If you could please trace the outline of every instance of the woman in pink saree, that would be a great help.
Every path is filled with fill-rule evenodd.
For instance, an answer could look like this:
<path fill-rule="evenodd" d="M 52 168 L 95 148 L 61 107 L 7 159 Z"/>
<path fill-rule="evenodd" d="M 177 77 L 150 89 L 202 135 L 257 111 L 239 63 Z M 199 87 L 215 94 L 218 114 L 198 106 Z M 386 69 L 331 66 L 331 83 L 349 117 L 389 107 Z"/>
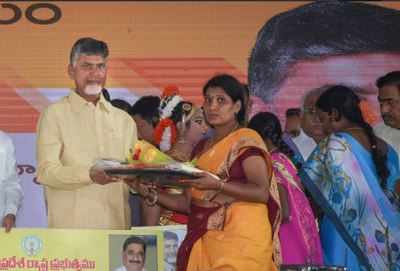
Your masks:
<path fill-rule="evenodd" d="M 256 130 L 264 140 L 270 152 L 273 165 L 273 169 L 278 185 L 282 208 L 283 218 L 279 233 L 279 237 L 281 245 L 282 265 L 322 265 L 323 261 L 322 250 L 318 231 L 315 218 L 307 198 L 303 191 L 299 177 L 297 175 L 297 169 L 289 158 L 293 158 L 293 153 L 282 139 L 282 131 L 280 123 L 278 119 L 274 114 L 267 112 L 263 112 L 255 115 L 248 124 L 248 128 Z"/>

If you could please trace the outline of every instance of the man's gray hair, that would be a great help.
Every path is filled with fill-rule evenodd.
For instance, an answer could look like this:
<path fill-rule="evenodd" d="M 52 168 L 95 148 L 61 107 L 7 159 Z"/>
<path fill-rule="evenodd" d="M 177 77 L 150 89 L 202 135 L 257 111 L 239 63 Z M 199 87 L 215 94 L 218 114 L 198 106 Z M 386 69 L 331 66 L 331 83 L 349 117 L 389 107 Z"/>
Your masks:
<path fill-rule="evenodd" d="M 88 37 L 85 37 L 80 39 L 76 41 L 71 50 L 70 57 L 70 64 L 74 65 L 79 56 L 83 54 L 86 55 L 99 55 L 103 57 L 105 59 L 108 57 L 109 53 L 108 47 L 106 43 L 103 41 Z"/>
<path fill-rule="evenodd" d="M 313 89 L 305 93 L 302 98 L 301 109 L 303 113 L 305 109 L 305 103 L 312 97 L 318 97 L 324 92 L 328 89 L 334 86 L 335 85 L 323 85 L 323 86 L 316 88 Z"/>

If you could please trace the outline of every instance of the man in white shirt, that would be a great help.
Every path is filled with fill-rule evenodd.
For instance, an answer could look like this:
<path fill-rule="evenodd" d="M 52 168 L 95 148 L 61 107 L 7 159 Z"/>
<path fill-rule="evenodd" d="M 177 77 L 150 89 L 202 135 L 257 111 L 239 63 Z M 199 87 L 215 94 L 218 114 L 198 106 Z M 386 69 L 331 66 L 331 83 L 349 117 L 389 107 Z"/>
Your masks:
<path fill-rule="evenodd" d="M 378 99 L 380 106 L 381 115 L 384 122 L 377 125 L 374 129 L 377 136 L 383 139 L 393 147 L 398 154 L 400 154 L 400 71 L 393 71 L 381 77 L 377 80 L 376 85 L 379 90 L 378 95 Z"/>
<path fill-rule="evenodd" d="M 296 137 L 292 137 L 292 140 L 303 157 L 304 161 L 306 161 L 319 142 L 327 136 L 324 132 L 321 124 L 317 116 L 316 112 L 316 108 L 315 104 L 319 97 L 322 93 L 328 86 L 325 86 L 311 90 L 304 95 L 303 100 L 301 114 L 301 125 L 300 134 Z"/>
<path fill-rule="evenodd" d="M 306 161 L 316 146 L 316 143 L 312 138 L 305 134 L 303 130 L 301 129 L 299 134 L 297 137 L 291 138 L 293 142 L 296 146 L 300 153 L 304 161 Z"/>
<path fill-rule="evenodd" d="M 23 195 L 19 177 L 18 178 L 16 167 L 15 149 L 11 138 L 5 133 L 0 130 L 0 216 L 2 224 L 2 227 L 4 227 L 6 232 L 10 232 L 11 228 L 15 226 L 16 216 L 17 211 L 22 201 Z"/>
<path fill-rule="evenodd" d="M 126 239 L 123 245 L 122 262 L 124 264 L 113 271 L 146 271 L 144 267 L 145 263 L 146 247 L 146 242 L 141 238 L 137 236 L 131 236 Z"/>
<path fill-rule="evenodd" d="M 294 138 L 298 136 L 299 136 L 301 127 L 300 122 L 301 124 L 301 117 L 300 119 L 301 112 L 300 108 L 290 108 L 286 110 L 285 132 L 286 133 L 291 137 Z"/>

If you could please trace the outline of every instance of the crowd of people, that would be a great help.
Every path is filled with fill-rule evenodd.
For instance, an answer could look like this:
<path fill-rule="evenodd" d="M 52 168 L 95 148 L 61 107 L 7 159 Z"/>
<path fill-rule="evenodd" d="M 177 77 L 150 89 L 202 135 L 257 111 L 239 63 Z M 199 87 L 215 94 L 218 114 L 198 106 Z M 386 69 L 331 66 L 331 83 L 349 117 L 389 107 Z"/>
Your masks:
<path fill-rule="evenodd" d="M 383 133 L 378 138 L 369 122 L 368 112 L 353 87 L 344 85 L 328 85 L 311 90 L 304 95 L 302 107 L 287 109 L 287 119 L 284 131 L 278 117 L 273 112 L 261 112 L 249 117 L 250 99 L 247 86 L 229 74 L 218 74 L 209 79 L 203 87 L 204 103 L 199 107 L 182 97 L 177 86 L 167 85 L 160 96 L 143 96 L 133 106 L 122 100 L 109 100 L 103 85 L 106 74 L 103 66 L 107 57 L 104 43 L 90 38 L 83 38 L 74 45 L 71 55 L 70 74 L 76 83 L 76 91 L 43 112 L 38 127 L 38 181 L 45 185 L 49 211 L 49 226 L 57 228 L 88 228 L 127 229 L 131 226 L 146 226 L 180 224 L 187 224 L 187 235 L 180 245 L 176 261 L 176 270 L 272 270 L 290 265 L 343 266 L 352 270 L 398 268 L 399 214 L 400 175 L 398 154 L 394 145 L 399 127 L 400 71 L 393 71 L 377 79 L 378 98 L 385 127 L 393 133 Z M 121 178 L 109 176 L 100 168 L 90 162 L 101 157 L 123 159 L 136 140 L 145 140 L 177 161 L 184 162 L 190 161 L 205 173 L 197 174 L 196 179 L 179 180 L 183 189 L 156 188 L 140 178 L 132 177 Z M 73 219 L 63 220 L 66 206 L 77 206 L 70 212 Z M 87 212 L 96 212 L 95 217 Z"/>
<path fill-rule="evenodd" d="M 178 85 L 165 85 L 160 96 L 142 96 L 132 105 L 121 99 L 111 100 L 106 88 L 108 48 L 105 42 L 91 38 L 78 39 L 71 49 L 68 73 L 76 85 L 72 93 L 42 111 L 37 128 L 37 150 L 38 182 L 44 185 L 49 228 L 128 229 L 134 226 L 187 224 L 187 235 L 180 245 L 176 259 L 173 252 L 167 254 L 168 270 L 189 271 L 220 270 L 276 270 L 290 266 L 339 266 L 354 270 L 400 270 L 400 161 L 400 71 L 385 72 L 374 79 L 379 92 L 373 97 L 378 101 L 383 122 L 373 127 L 367 105 L 369 99 L 362 96 L 362 88 L 343 83 L 327 84 L 303 91 L 301 104 L 294 108 L 287 108 L 285 126 L 279 113 L 265 111 L 250 115 L 252 106 L 251 93 L 275 102 L 286 99 L 277 92 L 287 78 L 284 71 L 289 63 L 259 63 L 266 54 L 262 36 L 269 31 L 279 31 L 268 22 L 260 33 L 250 59 L 249 86 L 228 74 L 217 74 L 205 82 L 202 92 L 204 100 L 203 105 L 196 105 L 183 97 Z M 146 141 L 179 162 L 190 162 L 205 173 L 196 173 L 197 178 L 180 180 L 181 188 L 155 187 L 139 178 L 110 176 L 94 162 L 101 158 L 125 160 L 137 140 Z M 15 224 L 15 215 L 22 198 L 21 188 L 15 169 L 14 147 L 8 136 L 2 133 L 0 162 L 4 201 L 0 205 L 3 225 L 8 232 Z M 123 265 L 118 270 L 143 270 L 146 246 L 140 238 L 130 237 L 123 246 Z M 326 10 L 336 10 L 337 4 L 317 3 L 303 8 L 309 12 L 316 5 L 326 5 Z M 171 233 L 165 239 L 172 240 L 171 251 L 176 251 L 178 238 Z M 314 56 L 302 55 L 305 60 Z"/>

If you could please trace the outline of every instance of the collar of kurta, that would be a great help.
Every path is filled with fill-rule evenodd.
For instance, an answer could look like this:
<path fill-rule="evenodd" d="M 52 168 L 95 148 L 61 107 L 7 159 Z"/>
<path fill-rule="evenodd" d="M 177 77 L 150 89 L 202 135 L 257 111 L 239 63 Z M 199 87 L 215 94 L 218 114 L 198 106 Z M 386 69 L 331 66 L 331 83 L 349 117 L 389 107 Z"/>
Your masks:
<path fill-rule="evenodd" d="M 103 94 L 100 94 L 100 98 L 96 105 L 92 104 L 94 103 L 89 102 L 83 98 L 74 90 L 72 90 L 69 96 L 69 99 L 73 107 L 78 111 L 82 111 L 85 107 L 90 106 L 99 106 L 100 109 L 105 111 L 105 112 L 109 113 L 111 110 L 112 105 L 104 98 Z"/>

